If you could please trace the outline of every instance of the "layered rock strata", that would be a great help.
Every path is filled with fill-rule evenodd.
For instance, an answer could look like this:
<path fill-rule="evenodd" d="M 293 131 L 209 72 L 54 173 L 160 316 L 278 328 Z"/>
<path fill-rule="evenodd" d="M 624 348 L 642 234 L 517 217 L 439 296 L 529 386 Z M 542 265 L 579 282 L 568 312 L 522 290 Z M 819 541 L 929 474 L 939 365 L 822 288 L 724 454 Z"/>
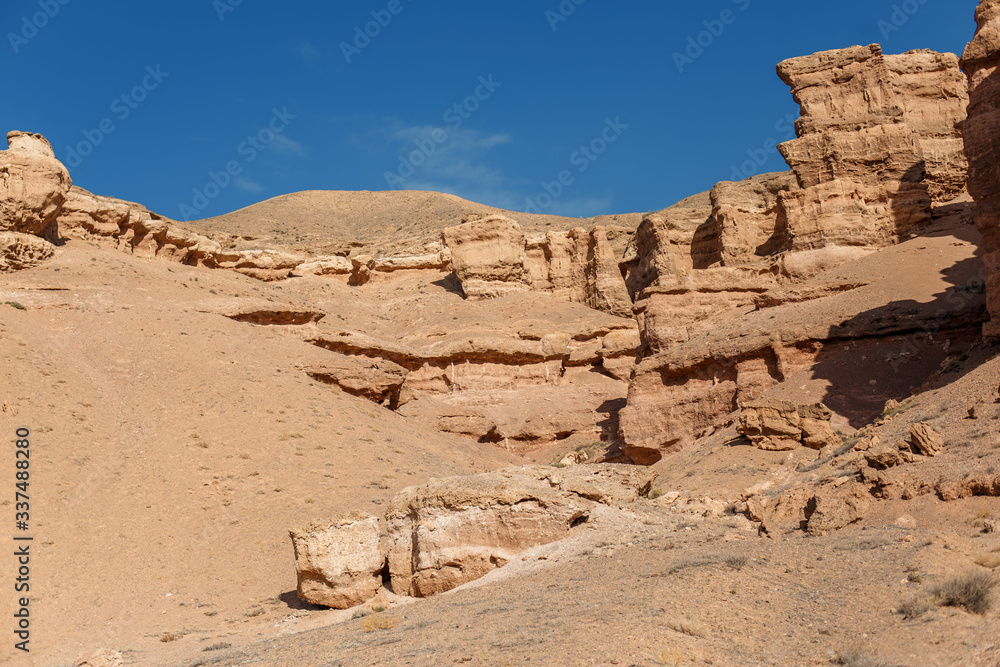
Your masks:
<path fill-rule="evenodd" d="M 993 336 L 1000 336 L 1000 69 L 1000 3 L 996 0 L 983 0 L 976 11 L 977 33 L 967 47 L 962 58 L 962 67 L 969 78 L 970 98 L 967 120 L 964 125 L 965 151 L 969 164 L 969 191 L 977 203 L 974 216 L 981 235 L 986 274 L 987 307 L 993 319 L 986 326 L 986 332 Z"/>

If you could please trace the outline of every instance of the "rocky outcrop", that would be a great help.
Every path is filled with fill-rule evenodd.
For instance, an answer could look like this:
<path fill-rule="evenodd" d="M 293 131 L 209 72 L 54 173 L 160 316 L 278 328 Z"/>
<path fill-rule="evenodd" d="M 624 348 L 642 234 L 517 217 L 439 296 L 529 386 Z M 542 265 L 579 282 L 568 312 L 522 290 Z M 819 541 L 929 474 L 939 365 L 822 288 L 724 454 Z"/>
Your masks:
<path fill-rule="evenodd" d="M 927 423 L 920 423 L 912 425 L 910 433 L 912 445 L 916 451 L 925 456 L 936 456 L 942 452 L 945 444 L 941 436 Z"/>
<path fill-rule="evenodd" d="M 540 466 L 506 469 L 475 476 L 435 480 L 423 486 L 405 489 L 395 496 L 387 513 L 390 542 L 389 565 L 393 591 L 397 594 L 424 597 L 444 592 L 478 578 L 507 563 L 529 548 L 566 538 L 575 524 L 584 521 L 597 503 L 617 505 L 632 502 L 649 491 L 655 473 L 634 468 L 608 465 L 587 465 L 558 469 Z"/>
<path fill-rule="evenodd" d="M 376 359 L 367 357 L 332 354 L 322 365 L 310 366 L 303 369 L 305 373 L 314 379 L 330 384 L 335 384 L 350 394 L 363 397 L 395 410 L 404 401 L 400 401 L 400 392 L 408 372 L 406 368 L 385 359 Z"/>
<path fill-rule="evenodd" d="M 894 77 L 878 45 L 818 53 L 785 61 L 778 65 L 778 74 L 789 87 L 803 114 L 796 124 L 798 139 L 779 145 L 779 150 L 794 171 L 802 190 L 784 196 L 784 208 L 793 237 L 792 250 L 813 250 L 831 246 L 881 247 L 894 242 L 930 219 L 931 203 L 925 178 L 926 167 L 918 133 L 905 122 L 903 104 L 893 85 Z"/>
<path fill-rule="evenodd" d="M 739 183 L 720 183 L 709 193 L 643 219 L 622 264 L 642 337 L 639 360 L 631 382 L 627 407 L 619 414 L 624 453 L 645 464 L 709 431 L 791 374 L 813 363 L 825 340 L 835 336 L 836 323 L 814 336 L 774 330 L 770 317 L 750 318 L 757 310 L 828 298 L 858 288 L 861 282 L 848 280 L 798 287 L 817 275 L 908 239 L 932 220 L 932 207 L 963 195 L 966 172 L 959 131 L 968 94 L 954 55 L 923 51 L 884 57 L 878 44 L 819 53 L 782 62 L 776 69 L 801 107 L 796 139 L 778 146 L 793 172 L 760 175 Z M 725 337 L 715 334 L 734 320 L 746 325 Z M 875 325 L 864 334 L 851 335 L 883 335 Z"/>
<path fill-rule="evenodd" d="M 9 150 L 0 151 L 0 230 L 37 236 L 52 241 L 58 240 L 56 219 L 72 183 L 68 171 L 56 158 L 49 142 L 42 135 L 13 131 L 7 134 Z"/>
<path fill-rule="evenodd" d="M 52 257 L 55 251 L 55 246 L 44 239 L 32 235 L 9 232 L 0 232 L 0 273 L 12 272 L 33 267 Z"/>
<path fill-rule="evenodd" d="M 453 270 L 461 285 L 466 297 L 472 299 L 488 299 L 531 289 L 531 280 L 525 265 L 525 239 L 518 222 L 499 215 L 470 218 L 461 225 L 443 230 L 443 240 L 451 253 Z"/>
<path fill-rule="evenodd" d="M 537 338 L 502 332 L 459 332 L 416 343 L 391 340 L 359 332 L 324 332 L 307 335 L 306 341 L 332 352 L 328 363 L 303 368 L 311 377 L 394 409 L 407 417 L 431 422 L 437 429 L 503 445 L 507 449 L 525 451 L 576 435 L 593 441 L 612 437 L 615 429 L 609 422 L 625 393 L 639 345 L 638 333 L 633 323 L 594 313 L 603 323 L 596 322 L 575 333 L 553 331 Z"/>
<path fill-rule="evenodd" d="M 294 549 L 298 582 L 297 590 L 299 598 L 309 603 L 342 609 L 360 605 L 374 597 L 382 587 L 381 574 L 385 565 L 385 556 L 382 547 L 378 519 L 361 512 L 354 512 L 348 516 L 331 521 L 317 522 L 289 532 Z"/>
<path fill-rule="evenodd" d="M 468 299 L 490 299 L 517 292 L 534 291 L 547 292 L 570 301 L 583 303 L 594 309 L 622 317 L 632 317 L 632 303 L 618 267 L 619 263 L 605 229 L 599 226 L 588 232 L 580 228 L 526 239 L 517 221 L 498 215 L 485 216 L 470 216 L 463 224 L 443 230 L 443 239 L 451 259 L 451 266 Z"/>
<path fill-rule="evenodd" d="M 798 405 L 785 401 L 769 399 L 746 404 L 742 407 L 737 431 L 746 437 L 759 449 L 780 451 L 793 449 L 803 446 L 816 449 L 842 444 L 840 437 L 836 435 L 830 424 L 832 413 L 824 404 Z"/>
<path fill-rule="evenodd" d="M 987 334 L 1000 337 L 1000 69 L 1000 3 L 996 0 L 983 0 L 976 11 L 977 33 L 963 54 L 962 67 L 968 77 L 970 96 L 967 120 L 964 125 L 965 152 L 969 163 L 969 192 L 976 201 L 975 220 L 982 237 L 982 245 L 986 268 L 987 305 L 993 320 L 985 326 Z"/>

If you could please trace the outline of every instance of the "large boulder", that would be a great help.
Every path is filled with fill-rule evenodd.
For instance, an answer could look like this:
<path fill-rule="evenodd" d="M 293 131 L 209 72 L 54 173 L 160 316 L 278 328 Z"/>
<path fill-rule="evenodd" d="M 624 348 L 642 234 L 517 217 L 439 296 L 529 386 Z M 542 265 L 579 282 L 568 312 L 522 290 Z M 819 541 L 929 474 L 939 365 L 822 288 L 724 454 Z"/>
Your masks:
<path fill-rule="evenodd" d="M 9 149 L 0 153 L 0 230 L 33 235 L 52 241 L 57 240 L 58 234 L 56 219 L 72 184 L 68 171 L 56 158 L 49 142 L 42 135 L 13 131 L 7 134 Z"/>
<path fill-rule="evenodd" d="M 390 543 L 389 568 L 394 593 L 424 597 L 447 591 L 480 577 L 505 564 L 527 549 L 566 538 L 574 524 L 587 516 L 597 503 L 616 504 L 631 502 L 648 491 L 656 474 L 649 470 L 604 464 L 579 466 L 561 469 L 539 466 L 505 469 L 470 477 L 457 477 L 434 480 L 423 486 L 404 489 L 394 497 L 387 513 Z"/>
<path fill-rule="evenodd" d="M 310 603 L 334 608 L 345 609 L 362 604 L 376 596 L 382 586 L 381 577 L 385 562 L 377 519 L 363 512 L 354 512 L 347 516 L 329 521 L 315 522 L 303 528 L 290 531 L 295 553 L 298 584 L 297 589 L 299 598 Z"/>

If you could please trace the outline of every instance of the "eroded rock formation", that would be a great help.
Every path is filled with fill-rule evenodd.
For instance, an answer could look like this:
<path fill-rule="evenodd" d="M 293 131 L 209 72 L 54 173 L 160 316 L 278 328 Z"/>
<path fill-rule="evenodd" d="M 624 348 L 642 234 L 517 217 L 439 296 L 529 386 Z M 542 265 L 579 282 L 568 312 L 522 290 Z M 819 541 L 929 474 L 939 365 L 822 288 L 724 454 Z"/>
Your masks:
<path fill-rule="evenodd" d="M 379 525 L 376 518 L 361 512 L 354 512 L 348 516 L 328 521 L 313 523 L 303 528 L 290 530 L 295 555 L 299 598 L 310 603 L 335 608 L 344 609 L 362 604 L 375 596 L 382 587 L 381 574 L 385 564 L 384 551 L 381 546 Z"/>
<path fill-rule="evenodd" d="M 565 538 L 574 524 L 583 521 L 597 503 L 616 505 L 632 502 L 649 491 L 655 473 L 634 468 L 609 465 L 587 465 L 558 469 L 538 466 L 506 469 L 471 477 L 439 479 L 422 486 L 405 489 L 395 496 L 386 514 L 390 539 L 389 568 L 394 593 L 422 597 L 441 593 L 478 578 L 507 563 L 526 549 Z"/>
<path fill-rule="evenodd" d="M 40 135 L 11 130 L 7 136 L 9 150 L 0 151 L 0 230 L 37 236 L 52 241 L 57 241 L 56 218 L 72 184 L 68 171 L 56 158 L 49 142 Z"/>
<path fill-rule="evenodd" d="M 500 215 L 472 216 L 463 224 L 443 230 L 443 240 L 451 256 L 452 267 L 468 299 L 487 299 L 530 290 L 547 292 L 570 301 L 583 303 L 594 309 L 623 317 L 631 317 L 631 300 L 618 267 L 619 263 L 604 228 L 599 226 L 588 232 L 581 228 L 529 238 L 525 237 L 516 221 Z"/>
<path fill-rule="evenodd" d="M 654 463 L 664 452 L 691 441 L 785 378 L 813 363 L 829 332 L 807 335 L 774 329 L 769 315 L 758 326 L 750 316 L 760 309 L 823 298 L 858 287 L 857 281 L 823 282 L 801 289 L 794 287 L 837 266 L 860 259 L 920 232 L 932 219 L 932 207 L 963 195 L 966 169 L 960 132 L 968 96 L 955 55 L 921 51 L 884 57 L 878 44 L 819 53 L 782 62 L 777 73 L 790 88 L 803 113 L 796 125 L 798 138 L 779 146 L 793 172 L 760 175 L 739 183 L 719 183 L 712 191 L 642 220 L 622 264 L 640 328 L 642 344 L 626 407 L 620 414 L 622 448 L 635 462 Z M 727 339 L 718 332 L 734 319 L 743 325 Z"/>
<path fill-rule="evenodd" d="M 975 220 L 983 240 L 983 252 L 986 265 L 986 285 L 988 310 L 994 319 L 986 325 L 986 332 L 993 336 L 1000 336 L 1000 70 L 1000 3 L 996 0 L 983 0 L 976 11 L 977 33 L 967 47 L 962 58 L 962 66 L 968 77 L 970 96 L 967 120 L 964 125 L 965 151 L 969 164 L 969 191 L 976 201 Z"/>

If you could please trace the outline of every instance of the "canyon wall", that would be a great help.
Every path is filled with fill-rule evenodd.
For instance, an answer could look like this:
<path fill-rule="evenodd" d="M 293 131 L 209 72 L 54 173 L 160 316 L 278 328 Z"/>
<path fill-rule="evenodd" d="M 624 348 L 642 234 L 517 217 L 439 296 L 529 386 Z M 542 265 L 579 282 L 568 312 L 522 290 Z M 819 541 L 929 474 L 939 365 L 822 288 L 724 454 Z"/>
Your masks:
<path fill-rule="evenodd" d="M 969 191 L 976 201 L 975 220 L 982 237 L 982 248 L 985 261 L 987 304 L 992 321 L 986 325 L 986 334 L 1000 337 L 1000 69 L 1000 2 L 993 0 L 983 0 L 976 12 L 977 32 L 965 51 L 962 60 L 962 66 L 968 76 L 970 91 L 970 101 L 965 129 L 965 151 L 969 164 Z"/>

